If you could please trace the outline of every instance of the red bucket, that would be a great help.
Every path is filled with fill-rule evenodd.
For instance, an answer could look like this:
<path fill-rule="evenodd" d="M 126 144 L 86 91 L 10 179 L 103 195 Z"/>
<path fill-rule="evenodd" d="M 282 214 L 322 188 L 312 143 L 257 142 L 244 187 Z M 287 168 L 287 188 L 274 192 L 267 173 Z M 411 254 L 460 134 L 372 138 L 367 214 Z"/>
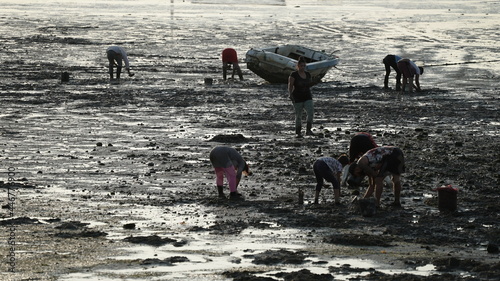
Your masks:
<path fill-rule="evenodd" d="M 443 186 L 436 189 L 438 193 L 438 206 L 440 211 L 445 211 L 454 212 L 457 208 L 457 197 L 458 189 L 454 188 L 450 185 L 446 185 L 448 186 Z"/>

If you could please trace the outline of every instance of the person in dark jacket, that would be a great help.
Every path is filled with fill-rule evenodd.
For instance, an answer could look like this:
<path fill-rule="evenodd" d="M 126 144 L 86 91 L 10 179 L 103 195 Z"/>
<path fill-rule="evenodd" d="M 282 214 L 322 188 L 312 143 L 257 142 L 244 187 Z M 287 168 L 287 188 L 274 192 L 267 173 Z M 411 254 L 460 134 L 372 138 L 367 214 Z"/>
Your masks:
<path fill-rule="evenodd" d="M 288 89 L 289 97 L 293 103 L 295 111 L 295 131 L 298 138 L 302 137 L 302 114 L 305 109 L 307 116 L 306 135 L 310 136 L 314 135 L 312 128 L 314 108 L 310 87 L 314 85 L 312 78 L 310 73 L 306 71 L 306 61 L 304 57 L 300 57 L 297 64 L 297 71 L 292 72 L 288 80 Z"/>

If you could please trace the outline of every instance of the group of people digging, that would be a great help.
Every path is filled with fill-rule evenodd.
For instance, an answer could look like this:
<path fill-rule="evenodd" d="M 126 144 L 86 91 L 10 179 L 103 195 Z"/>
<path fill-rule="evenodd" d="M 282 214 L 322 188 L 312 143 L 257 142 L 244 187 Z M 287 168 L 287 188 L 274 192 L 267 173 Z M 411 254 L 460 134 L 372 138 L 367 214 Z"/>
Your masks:
<path fill-rule="evenodd" d="M 325 181 L 331 183 L 334 193 L 334 204 L 340 204 L 341 173 L 345 170 L 349 172 L 348 185 L 359 185 L 365 176 L 368 176 L 368 181 L 369 185 L 364 195 L 364 198 L 375 198 L 376 205 L 379 206 L 380 204 L 385 178 L 390 177 L 394 194 L 394 200 L 390 205 L 396 207 L 401 207 L 400 197 L 401 191 L 400 175 L 405 172 L 405 166 L 404 155 L 400 148 L 393 146 L 378 146 L 369 133 L 362 132 L 353 136 L 350 142 L 348 155 L 343 153 L 339 158 L 327 157 L 322 157 L 316 160 L 313 165 L 313 170 L 316 178 L 316 182 L 314 203 L 319 204 L 319 196 Z M 241 199 L 242 197 L 237 188 L 243 174 L 246 175 L 251 175 L 248 165 L 240 154 L 233 147 L 219 146 L 213 149 L 210 153 L 210 160 L 215 170 L 216 176 L 216 184 L 218 191 L 219 197 L 226 198 L 223 191 L 224 175 L 225 175 L 229 184 L 230 194 L 229 199 Z"/>

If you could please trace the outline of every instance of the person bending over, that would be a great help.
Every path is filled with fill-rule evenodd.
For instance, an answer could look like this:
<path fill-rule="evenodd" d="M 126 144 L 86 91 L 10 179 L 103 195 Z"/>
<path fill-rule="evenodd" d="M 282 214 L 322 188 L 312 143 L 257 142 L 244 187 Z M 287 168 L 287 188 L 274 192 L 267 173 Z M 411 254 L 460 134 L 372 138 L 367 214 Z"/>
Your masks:
<path fill-rule="evenodd" d="M 243 80 L 242 72 L 238 63 L 238 60 L 237 53 L 234 49 L 230 48 L 227 48 L 222 51 L 223 74 L 223 79 L 226 80 L 227 78 L 227 71 L 231 69 L 231 65 L 232 67 L 232 74 L 231 78 L 234 80 L 235 73 L 237 72 L 240 79 L 241 80 Z"/>
<path fill-rule="evenodd" d="M 400 148 L 392 146 L 383 146 L 374 148 L 365 153 L 357 162 L 352 164 L 349 168 L 349 172 L 356 177 L 362 177 L 366 174 L 375 185 L 370 185 L 363 198 L 370 198 L 375 192 L 375 198 L 378 206 L 380 205 L 380 201 L 383 189 L 384 178 L 389 175 L 392 177 L 392 181 L 394 196 L 394 202 L 390 205 L 399 207 L 401 206 L 400 199 L 401 188 L 400 175 L 405 172 L 405 166 L 404 155 Z"/>
<path fill-rule="evenodd" d="M 347 155 L 343 154 L 337 159 L 330 157 L 322 157 L 316 160 L 313 165 L 313 169 L 316 179 L 317 184 L 316 184 L 314 204 L 318 204 L 319 200 L 319 195 L 321 190 L 323 186 L 324 180 L 331 183 L 333 187 L 335 204 L 340 204 L 340 183 L 341 173 L 344 166 L 348 164 L 348 159 Z"/>
<path fill-rule="evenodd" d="M 118 46 L 110 46 L 107 50 L 106 52 L 109 63 L 109 70 L 110 80 L 113 80 L 113 68 L 115 65 L 117 66 L 116 79 L 119 80 L 122 69 L 122 61 L 125 62 L 125 68 L 128 73 L 129 76 L 133 76 L 134 74 L 130 72 L 130 69 L 128 57 L 126 52 L 122 47 Z"/>
<path fill-rule="evenodd" d="M 423 67 L 419 67 L 412 61 L 408 59 L 402 59 L 397 62 L 398 69 L 402 72 L 403 77 L 403 81 L 401 91 L 401 93 L 404 93 L 406 85 L 409 84 L 409 92 L 413 94 L 413 88 L 415 88 L 417 92 L 420 92 L 421 90 L 419 79 L 420 75 L 422 75 L 424 71 Z M 413 84 L 414 76 L 415 78 L 415 84 Z"/>
<path fill-rule="evenodd" d="M 242 174 L 251 175 L 251 173 L 247 164 L 240 154 L 234 148 L 223 146 L 219 146 L 212 149 L 209 157 L 216 174 L 216 185 L 218 189 L 218 193 L 221 198 L 225 197 L 223 190 L 224 174 L 226 177 L 230 191 L 230 199 L 240 199 L 242 196 L 237 190 Z"/>
<path fill-rule="evenodd" d="M 397 62 L 402 58 L 396 55 L 388 55 L 383 59 L 383 63 L 385 66 L 384 89 L 388 89 L 389 87 L 388 86 L 389 78 L 391 71 L 391 67 L 396 73 L 396 90 L 399 91 L 401 90 L 401 76 L 402 74 L 397 65 Z"/>

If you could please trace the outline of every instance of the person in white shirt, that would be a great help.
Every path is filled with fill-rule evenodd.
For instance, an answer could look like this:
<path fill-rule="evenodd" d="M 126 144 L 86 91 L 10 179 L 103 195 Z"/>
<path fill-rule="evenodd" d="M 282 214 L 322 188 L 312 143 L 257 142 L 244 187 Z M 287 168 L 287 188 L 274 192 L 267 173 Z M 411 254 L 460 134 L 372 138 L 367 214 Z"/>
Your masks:
<path fill-rule="evenodd" d="M 113 80 L 113 68 L 115 64 L 117 67 L 116 79 L 119 80 L 122 69 L 122 61 L 125 62 L 125 69 L 126 69 L 129 76 L 133 76 L 134 74 L 130 72 L 130 69 L 128 57 L 126 52 L 122 47 L 116 46 L 110 46 L 107 50 L 107 56 L 109 63 L 109 68 L 110 80 Z"/>
<path fill-rule="evenodd" d="M 422 67 L 418 67 L 414 62 L 408 59 L 402 59 L 397 62 L 398 69 L 402 72 L 403 77 L 401 92 L 404 93 L 406 85 L 407 84 L 409 84 L 409 92 L 412 93 L 414 87 L 417 91 L 417 92 L 421 91 L 419 80 L 419 76 L 423 74 L 424 70 Z M 415 75 L 415 86 L 413 83 L 413 78 Z"/>

